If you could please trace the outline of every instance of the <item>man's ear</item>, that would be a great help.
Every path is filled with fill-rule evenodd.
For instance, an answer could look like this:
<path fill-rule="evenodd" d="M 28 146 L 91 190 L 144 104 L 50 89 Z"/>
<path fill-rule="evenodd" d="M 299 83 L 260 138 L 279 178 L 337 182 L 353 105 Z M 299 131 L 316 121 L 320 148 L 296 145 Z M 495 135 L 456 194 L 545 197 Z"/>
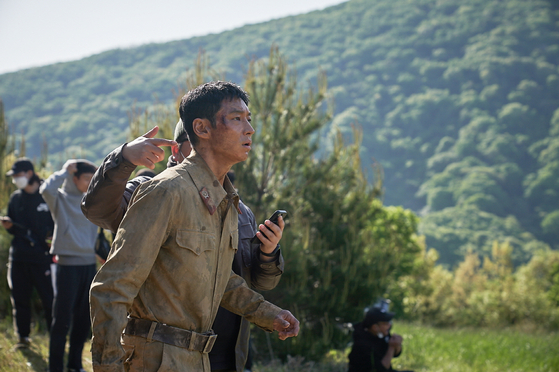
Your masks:
<path fill-rule="evenodd" d="M 209 120 L 207 119 L 195 118 L 197 119 L 194 119 L 192 124 L 194 133 L 200 138 L 204 139 L 208 139 L 210 137 L 211 129 L 211 124 Z"/>

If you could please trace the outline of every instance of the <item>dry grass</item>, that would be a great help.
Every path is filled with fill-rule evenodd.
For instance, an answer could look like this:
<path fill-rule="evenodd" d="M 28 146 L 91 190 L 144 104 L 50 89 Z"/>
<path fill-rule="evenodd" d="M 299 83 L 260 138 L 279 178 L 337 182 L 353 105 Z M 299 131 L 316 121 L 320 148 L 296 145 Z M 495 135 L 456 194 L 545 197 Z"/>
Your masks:
<path fill-rule="evenodd" d="M 5 321 L 0 323 L 0 332 L 4 337 L 0 337 L 0 371 L 5 372 L 15 372 L 32 371 L 43 372 L 48 370 L 48 351 L 49 339 L 47 333 L 38 333 L 36 332 L 31 335 L 32 342 L 30 347 L 26 349 L 15 349 L 18 338 L 14 333 L 10 323 Z M 88 341 L 84 347 L 83 360 L 84 369 L 89 372 L 93 371 L 91 363 L 90 345 Z"/>

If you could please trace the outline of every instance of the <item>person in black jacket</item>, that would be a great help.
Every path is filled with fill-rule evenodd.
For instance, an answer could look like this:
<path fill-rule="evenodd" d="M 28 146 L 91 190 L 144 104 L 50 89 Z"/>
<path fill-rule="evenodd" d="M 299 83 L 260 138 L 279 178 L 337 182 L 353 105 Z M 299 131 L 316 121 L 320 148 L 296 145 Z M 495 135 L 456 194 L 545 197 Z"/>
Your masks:
<path fill-rule="evenodd" d="M 15 348 L 24 348 L 30 345 L 31 297 L 33 286 L 37 291 L 42 303 L 47 327 L 50 331 L 52 316 L 53 290 L 51 272 L 52 257 L 49 253 L 50 241 L 54 228 L 54 223 L 48 207 L 38 190 L 42 182 L 34 170 L 34 166 L 28 158 L 20 158 L 13 165 L 7 176 L 11 176 L 18 189 L 10 197 L 8 208 L 8 215 L 1 218 L 2 225 L 13 237 L 9 252 L 8 275 L 8 282 L 11 292 L 11 299 L 15 330 L 20 339 Z"/>
<path fill-rule="evenodd" d="M 349 355 L 349 367 L 348 372 L 369 372 L 374 371 L 378 372 L 395 371 L 392 367 L 391 362 L 393 358 L 399 357 L 402 351 L 402 336 L 395 334 L 390 334 L 394 313 L 388 311 L 388 301 L 381 300 L 380 302 L 367 311 L 362 322 L 354 324 L 353 343 L 352 349 Z M 412 372 L 410 371 L 401 371 L 404 372 Z"/>

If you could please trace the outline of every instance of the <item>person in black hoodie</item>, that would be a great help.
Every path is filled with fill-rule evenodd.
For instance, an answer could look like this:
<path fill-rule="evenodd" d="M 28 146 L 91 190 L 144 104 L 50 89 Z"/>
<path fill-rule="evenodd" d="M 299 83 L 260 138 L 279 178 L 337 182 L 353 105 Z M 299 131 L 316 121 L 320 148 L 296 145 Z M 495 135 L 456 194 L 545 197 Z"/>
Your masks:
<path fill-rule="evenodd" d="M 395 371 L 392 367 L 391 362 L 393 358 L 399 357 L 402 351 L 402 336 L 395 334 L 390 334 L 394 313 L 388 311 L 388 302 L 382 300 L 367 311 L 362 322 L 354 324 L 353 343 L 352 349 L 349 355 L 349 367 L 348 372 L 370 372 L 374 371 L 378 372 Z M 404 372 L 413 372 L 411 371 L 401 371 Z"/>
<path fill-rule="evenodd" d="M 7 176 L 11 176 L 18 189 L 10 197 L 8 208 L 8 215 L 1 218 L 2 225 L 13 237 L 9 252 L 8 275 L 8 282 L 11 292 L 11 298 L 15 332 L 20 336 L 15 348 L 26 348 L 30 345 L 31 297 L 33 286 L 37 290 L 43 306 L 45 320 L 49 331 L 52 318 L 53 289 L 51 274 L 52 257 L 49 253 L 50 243 L 54 227 L 54 223 L 48 207 L 39 191 L 42 181 L 34 171 L 34 166 L 28 158 L 20 158 L 13 165 Z"/>

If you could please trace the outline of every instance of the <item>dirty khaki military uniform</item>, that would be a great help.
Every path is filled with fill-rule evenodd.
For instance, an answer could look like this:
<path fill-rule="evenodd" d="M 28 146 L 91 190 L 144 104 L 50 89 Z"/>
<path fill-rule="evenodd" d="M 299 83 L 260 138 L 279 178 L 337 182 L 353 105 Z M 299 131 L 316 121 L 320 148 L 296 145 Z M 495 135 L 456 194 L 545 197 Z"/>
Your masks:
<path fill-rule="evenodd" d="M 93 330 L 92 351 L 94 371 L 210 371 L 209 359 L 205 353 L 121 333 L 127 323 L 127 315 L 203 334 L 210 330 L 219 305 L 246 318 L 267 331 L 272 331 L 273 320 L 281 309 L 265 301 L 261 295 L 248 288 L 244 280 L 232 272 L 231 267 L 238 243 L 237 212 L 238 197 L 227 177 L 223 188 L 200 155 L 194 155 L 176 167 L 168 169 L 153 179 L 140 185 L 133 196 L 132 202 L 120 226 L 109 258 L 95 278 L 91 290 L 91 306 Z"/>

